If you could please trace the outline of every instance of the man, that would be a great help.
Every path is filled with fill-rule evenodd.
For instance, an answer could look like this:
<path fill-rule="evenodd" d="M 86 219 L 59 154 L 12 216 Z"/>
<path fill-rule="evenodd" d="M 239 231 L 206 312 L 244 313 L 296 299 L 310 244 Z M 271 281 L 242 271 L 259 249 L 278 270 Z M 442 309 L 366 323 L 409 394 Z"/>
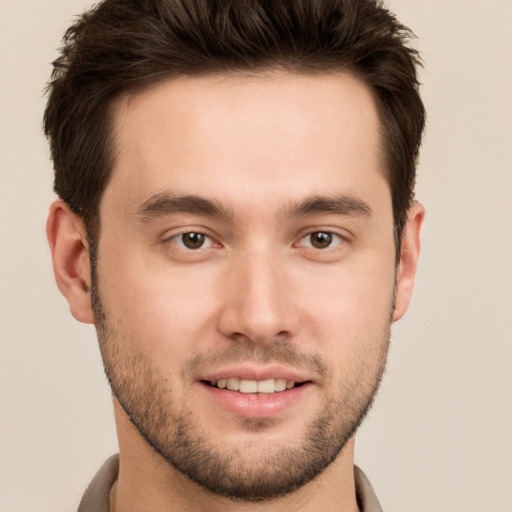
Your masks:
<path fill-rule="evenodd" d="M 391 323 L 404 315 L 410 300 L 418 257 L 423 208 L 414 199 L 415 166 L 425 118 L 416 77 L 417 54 L 406 45 L 410 34 L 379 2 L 368 0 L 298 0 L 291 2 L 196 0 L 105 0 L 69 28 L 50 85 L 45 121 L 55 167 L 55 189 L 60 198 L 51 207 L 47 227 L 57 283 L 77 320 L 95 324 L 106 373 L 112 389 L 120 453 L 105 464 L 84 494 L 79 511 L 185 511 L 210 510 L 377 511 L 381 509 L 364 474 L 353 466 L 354 436 L 375 395 L 385 367 Z"/>

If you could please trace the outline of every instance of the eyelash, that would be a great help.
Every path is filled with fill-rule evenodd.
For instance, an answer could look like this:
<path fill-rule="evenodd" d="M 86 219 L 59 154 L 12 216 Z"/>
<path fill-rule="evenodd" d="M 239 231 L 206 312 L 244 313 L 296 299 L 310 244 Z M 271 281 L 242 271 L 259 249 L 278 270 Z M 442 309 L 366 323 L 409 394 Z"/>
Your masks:
<path fill-rule="evenodd" d="M 301 246 L 305 247 L 309 249 L 322 251 L 330 249 L 340 245 L 345 241 L 344 237 L 334 232 L 326 230 L 320 230 L 308 233 L 300 239 L 298 244 L 294 244 L 294 246 Z M 327 241 L 329 245 L 326 247 L 315 247 L 311 238 L 315 235 L 322 235 L 323 239 Z M 310 241 L 309 245 L 299 245 L 301 241 L 308 239 L 308 237 Z"/>
<path fill-rule="evenodd" d="M 303 236 L 296 242 L 292 245 L 295 247 L 304 247 L 308 249 L 322 251 L 327 250 L 340 245 L 346 241 L 344 237 L 331 231 L 325 230 L 319 230 L 310 232 Z M 202 249 L 206 249 L 214 247 L 221 247 L 221 244 L 216 243 L 210 236 L 199 231 L 188 231 L 186 232 L 178 233 L 164 240 L 165 243 L 170 242 L 187 251 L 196 251 Z M 201 238 L 197 243 L 198 247 L 188 247 L 184 241 L 184 236 L 191 235 Z M 324 240 L 328 245 L 325 247 L 315 247 L 315 242 L 311 241 L 311 237 L 315 236 L 316 234 L 320 239 L 320 245 Z M 300 243 L 309 238 L 309 244 Z M 201 241 L 207 241 L 209 245 L 205 246 Z M 193 239 L 191 244 L 194 244 Z"/>
<path fill-rule="evenodd" d="M 178 233 L 166 239 L 165 242 L 173 243 L 183 249 L 187 251 L 194 251 L 207 248 L 214 247 L 216 244 L 210 236 L 206 234 L 199 231 L 188 231 L 186 232 Z M 188 247 L 185 245 L 184 238 L 187 235 L 194 235 L 199 237 L 203 237 L 203 240 L 209 240 L 209 244 L 206 248 L 202 243 L 199 247 L 195 248 Z M 220 248 L 220 243 L 216 245 Z"/>

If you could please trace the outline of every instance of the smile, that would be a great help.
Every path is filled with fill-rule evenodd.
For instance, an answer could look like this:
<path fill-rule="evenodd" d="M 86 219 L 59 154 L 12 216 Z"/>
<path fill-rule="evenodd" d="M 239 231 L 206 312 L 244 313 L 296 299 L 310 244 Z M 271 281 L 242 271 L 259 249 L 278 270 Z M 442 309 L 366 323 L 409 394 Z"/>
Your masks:
<path fill-rule="evenodd" d="M 236 378 L 223 379 L 219 379 L 218 381 L 208 381 L 205 383 L 217 388 L 247 394 L 261 393 L 262 394 L 269 394 L 282 392 L 293 388 L 302 384 L 304 384 L 282 378 L 261 380 L 253 380 Z"/>

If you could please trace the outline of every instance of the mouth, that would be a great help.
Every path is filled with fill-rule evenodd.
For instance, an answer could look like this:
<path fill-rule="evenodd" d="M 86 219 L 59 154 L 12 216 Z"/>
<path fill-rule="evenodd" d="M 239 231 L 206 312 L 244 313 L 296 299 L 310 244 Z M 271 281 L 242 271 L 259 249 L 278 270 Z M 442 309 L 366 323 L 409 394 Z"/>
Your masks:
<path fill-rule="evenodd" d="M 262 380 L 253 380 L 232 377 L 230 378 L 211 381 L 207 380 L 201 381 L 208 386 L 215 388 L 246 394 L 270 394 L 279 393 L 296 388 L 308 383 L 309 381 L 298 382 L 281 378 L 274 378 Z"/>
<path fill-rule="evenodd" d="M 207 401 L 215 403 L 232 416 L 250 418 L 275 418 L 282 414 L 287 418 L 292 410 L 301 415 L 299 404 L 305 404 L 314 399 L 317 387 L 313 375 L 300 371 L 276 365 L 266 367 L 250 365 L 238 365 L 234 367 L 221 369 L 209 375 L 203 375 L 196 381 L 205 393 L 199 396 L 206 397 Z"/>

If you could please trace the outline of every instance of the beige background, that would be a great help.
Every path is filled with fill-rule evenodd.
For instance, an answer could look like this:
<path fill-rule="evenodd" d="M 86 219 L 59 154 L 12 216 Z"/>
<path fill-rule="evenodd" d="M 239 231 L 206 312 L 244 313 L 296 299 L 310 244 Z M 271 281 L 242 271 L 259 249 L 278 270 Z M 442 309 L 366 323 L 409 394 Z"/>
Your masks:
<path fill-rule="evenodd" d="M 388 5 L 421 37 L 418 45 L 426 61 L 423 92 L 430 116 L 420 169 L 418 194 L 428 211 L 419 276 L 411 311 L 395 328 L 389 370 L 375 408 L 358 437 L 356 460 L 369 475 L 387 512 L 512 512 L 510 494 L 512 475 L 512 301 L 511 241 L 512 195 L 512 2 L 508 0 L 391 0 Z M 75 323 L 54 284 L 44 232 L 45 217 L 51 198 L 52 172 L 45 140 L 40 130 L 43 102 L 41 93 L 63 31 L 88 0 L 0 0 L 1 74 L 1 188 L 0 317 L 1 341 L 0 376 L 0 512 L 62 512 L 74 510 L 87 483 L 103 460 L 117 449 L 108 388 L 102 371 L 93 328 Z"/>

